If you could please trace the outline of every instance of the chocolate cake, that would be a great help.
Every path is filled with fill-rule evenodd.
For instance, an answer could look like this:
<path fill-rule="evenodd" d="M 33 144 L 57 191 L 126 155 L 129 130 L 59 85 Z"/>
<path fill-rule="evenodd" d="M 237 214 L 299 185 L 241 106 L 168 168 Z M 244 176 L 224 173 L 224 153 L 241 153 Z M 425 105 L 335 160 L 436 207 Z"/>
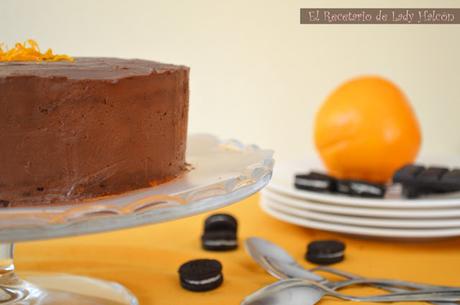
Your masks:
<path fill-rule="evenodd" d="M 156 184 L 178 176 L 185 170 L 185 158 L 189 91 L 188 86 L 189 68 L 145 60 L 108 58 L 75 58 L 75 62 L 0 62 L 0 206 L 15 206 L 68 203 L 101 196 L 118 194 Z"/>

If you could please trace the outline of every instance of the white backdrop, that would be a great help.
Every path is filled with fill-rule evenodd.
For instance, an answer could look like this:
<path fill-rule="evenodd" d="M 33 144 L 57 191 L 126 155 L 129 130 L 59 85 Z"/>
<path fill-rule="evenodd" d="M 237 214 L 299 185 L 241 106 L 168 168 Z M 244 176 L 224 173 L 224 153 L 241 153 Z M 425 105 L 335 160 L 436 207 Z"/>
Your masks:
<path fill-rule="evenodd" d="M 312 140 L 312 124 L 315 112 L 320 104 L 332 89 L 346 79 L 363 74 L 380 74 L 399 84 L 409 97 L 421 122 L 424 140 L 423 149 L 425 153 L 460 154 L 459 118 L 460 114 L 460 25 L 299 25 L 299 7 L 460 7 L 460 0 L 408 1 L 346 1 L 322 1 L 238 0 L 229 1 L 201 0 L 189 1 L 161 0 L 100 1 L 92 0 L 0 0 L 0 40 L 10 45 L 28 38 L 35 38 L 43 48 L 52 47 L 56 52 L 79 56 L 96 56 L 137 57 L 187 65 L 191 67 L 191 95 L 190 132 L 209 132 L 225 137 L 232 137 L 275 149 L 278 159 L 295 158 L 315 155 Z"/>

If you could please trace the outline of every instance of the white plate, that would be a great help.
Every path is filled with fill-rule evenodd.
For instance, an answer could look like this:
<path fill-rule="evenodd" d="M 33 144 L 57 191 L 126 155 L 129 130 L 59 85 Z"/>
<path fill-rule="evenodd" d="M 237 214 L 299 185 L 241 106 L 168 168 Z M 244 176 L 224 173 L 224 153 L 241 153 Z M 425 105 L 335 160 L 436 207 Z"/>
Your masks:
<path fill-rule="evenodd" d="M 337 204 L 339 205 L 309 200 L 301 199 L 297 197 L 292 197 L 283 193 L 280 193 L 267 187 L 262 192 L 264 195 L 291 206 L 300 207 L 308 210 L 325 213 L 365 217 L 367 217 L 401 219 L 440 219 L 460 217 L 460 209 L 456 208 L 422 209 L 399 209 L 358 207 Z"/>
<path fill-rule="evenodd" d="M 442 238 L 458 236 L 460 235 L 460 229 L 421 229 L 417 230 L 413 229 L 400 229 L 376 228 L 338 224 L 300 217 L 297 211 L 288 210 L 290 211 L 288 212 L 281 211 L 279 208 L 272 205 L 262 197 L 261 206 L 263 210 L 272 216 L 282 221 L 309 228 L 353 235 L 394 239 L 425 239 Z"/>
<path fill-rule="evenodd" d="M 426 219 L 398 219 L 388 218 L 366 217 L 353 216 L 331 213 L 318 212 L 317 210 L 312 209 L 308 206 L 308 202 L 300 202 L 287 198 L 283 198 L 283 196 L 272 194 L 269 192 L 263 192 L 262 197 L 271 205 L 278 208 L 283 211 L 295 211 L 296 215 L 304 218 L 333 223 L 361 226 L 387 228 L 401 228 L 405 229 L 410 228 L 417 229 L 440 228 L 460 228 L 460 218 L 434 219 L 430 218 Z"/>
<path fill-rule="evenodd" d="M 362 198 L 343 195 L 313 192 L 302 190 L 297 190 L 294 186 L 294 177 L 296 173 L 315 170 L 325 171 L 319 164 L 306 161 L 300 161 L 296 162 L 281 162 L 276 164 L 275 167 L 272 180 L 267 188 L 273 191 L 306 200 L 321 202 L 332 204 L 358 207 L 377 208 L 408 209 L 424 209 L 453 208 L 460 209 L 460 194 L 456 193 L 428 198 L 414 199 L 405 199 L 401 198 L 397 195 L 390 192 L 388 198 L 382 199 Z M 447 164 L 450 166 L 455 166 L 455 164 L 460 164 L 455 161 L 450 160 Z"/>

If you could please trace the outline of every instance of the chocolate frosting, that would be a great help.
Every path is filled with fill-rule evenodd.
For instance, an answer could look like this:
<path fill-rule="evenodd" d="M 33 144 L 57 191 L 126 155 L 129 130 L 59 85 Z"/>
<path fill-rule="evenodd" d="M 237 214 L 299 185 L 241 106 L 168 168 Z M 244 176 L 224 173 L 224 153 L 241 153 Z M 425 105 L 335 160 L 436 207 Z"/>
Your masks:
<path fill-rule="evenodd" d="M 72 80 L 107 80 L 116 81 L 125 78 L 148 75 L 187 69 L 187 67 L 161 63 L 152 61 L 137 59 L 103 58 L 85 57 L 77 57 L 74 62 L 63 61 L 53 62 L 0 62 L 0 78 L 23 76 L 50 77 L 63 77 Z"/>
<path fill-rule="evenodd" d="M 36 63 L 26 62 L 0 63 L 0 201 L 15 205 L 26 205 L 73 202 L 88 198 L 116 194 L 145 187 L 177 176 L 184 170 L 187 127 L 188 101 L 188 79 L 189 71 L 187 67 L 135 59 L 129 60 L 113 58 L 76 58 L 75 62 L 50 62 Z"/>

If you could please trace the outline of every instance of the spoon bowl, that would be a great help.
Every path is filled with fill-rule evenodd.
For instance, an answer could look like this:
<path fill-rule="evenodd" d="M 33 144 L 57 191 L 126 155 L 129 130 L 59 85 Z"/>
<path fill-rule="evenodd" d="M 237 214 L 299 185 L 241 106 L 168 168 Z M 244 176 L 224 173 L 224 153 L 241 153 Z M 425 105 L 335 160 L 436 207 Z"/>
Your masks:
<path fill-rule="evenodd" d="M 268 241 L 257 237 L 250 237 L 245 242 L 245 246 L 246 250 L 252 258 L 268 272 L 275 277 L 279 279 L 296 278 L 301 278 L 321 282 L 325 281 L 325 278 L 305 269 L 300 265 L 296 261 L 292 256 L 283 249 Z M 282 266 L 282 268 L 277 268 L 274 266 Z"/>
<path fill-rule="evenodd" d="M 313 287 L 306 287 L 298 282 L 291 282 L 285 283 L 285 281 L 278 281 L 273 284 L 258 290 L 244 299 L 240 305 L 302 305 L 315 304 L 324 296 L 324 292 Z"/>

